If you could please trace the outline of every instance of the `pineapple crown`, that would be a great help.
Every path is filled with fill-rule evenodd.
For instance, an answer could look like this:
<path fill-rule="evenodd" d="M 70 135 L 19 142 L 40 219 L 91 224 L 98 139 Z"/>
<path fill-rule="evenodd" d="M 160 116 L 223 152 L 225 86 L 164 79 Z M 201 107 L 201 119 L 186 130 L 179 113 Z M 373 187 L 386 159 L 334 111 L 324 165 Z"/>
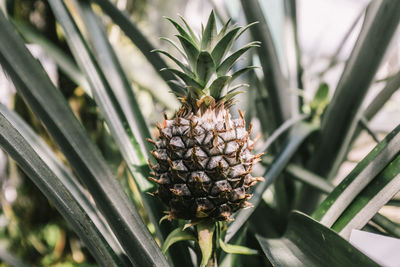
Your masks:
<path fill-rule="evenodd" d="M 186 61 L 185 64 L 172 55 L 163 50 L 156 49 L 154 51 L 165 55 L 175 62 L 180 69 L 168 68 L 162 69 L 162 71 L 170 71 L 181 81 L 171 81 L 178 89 L 174 92 L 188 110 L 195 112 L 209 108 L 223 107 L 228 108 L 234 103 L 234 97 L 243 91 L 238 91 L 238 89 L 249 85 L 243 84 L 231 86 L 232 82 L 242 74 L 255 67 L 250 65 L 233 73 L 232 69 L 237 60 L 247 51 L 253 47 L 258 47 L 261 42 L 255 41 L 247 44 L 233 53 L 227 55 L 233 44 L 236 39 L 251 26 L 258 22 L 255 22 L 243 27 L 231 25 L 231 18 L 227 21 L 219 32 L 217 32 L 216 21 L 214 13 L 212 10 L 205 28 L 202 24 L 201 36 L 197 37 L 184 18 L 180 17 L 186 29 L 171 18 L 167 18 L 180 33 L 176 35 L 183 50 L 173 40 L 163 37 L 161 38 L 169 43 L 176 48 Z"/>

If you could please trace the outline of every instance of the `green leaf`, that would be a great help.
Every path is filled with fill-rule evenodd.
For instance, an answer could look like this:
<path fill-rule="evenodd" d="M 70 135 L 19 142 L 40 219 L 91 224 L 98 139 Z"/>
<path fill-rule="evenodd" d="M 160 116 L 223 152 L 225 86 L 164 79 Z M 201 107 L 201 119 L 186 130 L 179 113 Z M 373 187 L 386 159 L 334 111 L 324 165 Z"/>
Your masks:
<path fill-rule="evenodd" d="M 166 69 L 161 70 L 164 71 L 169 71 L 176 75 L 178 77 L 188 86 L 196 87 L 197 88 L 201 89 L 202 87 L 196 80 L 192 78 L 188 75 L 183 72 L 180 71 L 172 68 L 168 68 Z"/>
<path fill-rule="evenodd" d="M 372 221 L 381 227 L 388 233 L 393 236 L 397 238 L 400 238 L 400 224 L 392 221 L 379 213 L 377 213 L 372 219 Z"/>
<path fill-rule="evenodd" d="M 236 35 L 240 29 L 240 27 L 237 27 L 231 30 L 222 37 L 215 46 L 212 51 L 211 54 L 215 64 L 217 66 L 219 65 L 223 58 L 230 49 L 231 48 Z"/>
<path fill-rule="evenodd" d="M 210 50 L 210 49 L 215 41 L 215 40 L 217 36 L 216 22 L 215 18 L 214 11 L 212 10 L 208 19 L 208 21 L 203 33 L 201 41 L 201 50 Z"/>
<path fill-rule="evenodd" d="M 178 31 L 180 35 L 181 36 L 193 45 L 197 50 L 199 49 L 194 41 L 195 39 L 193 41 L 190 35 L 176 22 L 172 19 L 167 17 L 164 17 L 169 21 L 173 24 L 173 25 Z"/>
<path fill-rule="evenodd" d="M 330 182 L 323 178 L 298 165 L 294 164 L 289 164 L 286 169 L 286 172 L 292 176 L 297 180 L 307 184 L 317 189 L 321 192 L 328 194 L 332 192 L 335 186 L 330 183 Z"/>
<path fill-rule="evenodd" d="M 227 253 L 233 254 L 252 255 L 257 255 L 258 253 L 258 251 L 247 247 L 237 245 L 227 244 L 222 241 L 222 239 L 219 239 L 219 244 L 223 251 Z"/>
<path fill-rule="evenodd" d="M 90 71 L 91 68 L 90 63 L 96 69 L 96 62 L 85 61 L 86 66 L 82 67 L 86 72 L 91 81 L 101 81 L 105 88 L 93 88 L 94 95 L 102 113 L 103 113 L 108 125 L 115 140 L 121 151 L 128 168 L 140 190 L 143 204 L 146 210 L 150 211 L 148 215 L 156 230 L 157 237 L 161 240 L 170 232 L 170 229 L 160 229 L 158 222 L 163 215 L 161 203 L 155 198 L 145 193 L 154 187 L 147 179 L 149 171 L 147 160 L 150 157 L 148 152 L 152 149 L 146 139 L 151 137 L 149 131 L 138 104 L 132 88 L 118 60 L 116 55 L 109 42 L 104 29 L 99 20 L 94 13 L 89 2 L 85 1 L 77 1 L 78 5 L 78 10 L 81 14 L 95 55 L 100 68 L 97 67 L 98 77 Z M 74 53 L 75 57 L 84 58 L 80 50 L 80 54 Z M 108 75 L 102 75 L 101 70 Z M 138 168 L 138 166 L 144 166 L 144 168 Z"/>
<path fill-rule="evenodd" d="M 247 72 L 252 69 L 259 68 L 256 66 L 247 66 L 249 67 L 245 67 L 233 73 L 232 73 L 231 77 L 232 75 L 231 82 L 232 82 L 242 75 L 243 74 Z"/>
<path fill-rule="evenodd" d="M 262 249 L 268 259 L 273 266 L 310 266 L 321 267 L 330 266 L 334 267 L 347 266 L 353 266 L 356 262 L 358 266 L 380 266 L 374 262 L 333 231 L 307 216 L 307 215 L 297 212 L 293 212 L 289 218 L 289 223 L 286 231 L 283 237 L 278 239 L 269 239 L 256 235 Z"/>
<path fill-rule="evenodd" d="M 345 238 L 349 238 L 352 229 L 360 229 L 365 226 L 368 222 L 394 195 L 400 191 L 400 155 L 398 155 L 386 168 L 365 187 L 342 213 L 333 224 L 332 229 L 336 231 Z"/>
<path fill-rule="evenodd" d="M 199 41 L 197 37 L 194 33 L 191 28 L 187 22 L 182 16 L 178 15 L 185 25 L 187 29 L 188 30 L 192 40 L 196 43 L 199 43 Z"/>
<path fill-rule="evenodd" d="M 240 88 L 245 87 L 249 87 L 249 85 L 247 84 L 238 84 L 232 87 L 228 90 L 227 95 L 236 91 Z"/>
<path fill-rule="evenodd" d="M 179 40 L 184 50 L 188 60 L 188 62 L 193 71 L 195 68 L 197 60 L 199 53 L 199 51 L 195 45 L 185 37 L 184 37 L 180 35 L 176 35 L 176 36 Z"/>
<path fill-rule="evenodd" d="M 224 97 L 225 101 L 227 102 L 234 98 L 235 96 L 239 94 L 244 93 L 244 91 L 236 91 L 232 92 L 228 92 Z"/>
<path fill-rule="evenodd" d="M 378 69 L 400 20 L 400 1 L 395 1 L 386 0 L 382 1 L 372 1 L 368 8 L 364 23 L 356 43 L 344 69 L 334 95 L 325 113 L 322 124 L 320 136 L 317 147 L 310 164 L 311 170 L 322 176 L 333 176 L 342 162 L 350 142 L 355 126 L 358 122 L 357 114 L 370 87 L 370 85 Z M 309 198 L 303 200 L 304 203 L 309 202 Z"/>
<path fill-rule="evenodd" d="M 77 202 L 82 209 L 93 222 L 106 241 L 115 252 L 118 255 L 124 256 L 125 254 L 105 220 L 100 214 L 99 210 L 93 204 L 79 182 L 73 175 L 69 169 L 59 160 L 57 156 L 45 142 L 27 125 L 19 115 L 0 103 L 0 113 L 4 115 L 7 119 L 32 148 L 35 152 L 51 170 Z M 123 257 L 120 258 L 123 262 Z"/>
<path fill-rule="evenodd" d="M 93 0 L 93 2 L 99 5 L 105 14 L 109 16 L 115 24 L 117 24 L 120 28 L 126 35 L 136 46 L 151 64 L 159 75 L 166 81 L 173 91 L 176 89 L 173 84 L 167 82 L 173 79 L 173 75 L 169 73 L 164 73 L 158 71 L 161 69 L 169 67 L 160 56 L 159 54 L 150 52 L 155 48 L 146 37 L 142 33 L 131 19 L 129 15 L 119 10 L 111 1 L 107 0 Z"/>
<path fill-rule="evenodd" d="M 253 22 L 241 28 L 237 35 L 236 35 L 235 39 L 237 39 L 247 30 L 251 27 L 259 23 L 260 22 L 256 21 L 254 22 Z"/>
<path fill-rule="evenodd" d="M 188 61 L 188 59 L 184 51 L 172 40 L 168 38 L 164 37 L 159 37 L 161 38 L 159 39 L 167 42 L 175 48 L 182 56 L 182 57 Z M 152 51 L 154 51 L 153 49 Z"/>
<path fill-rule="evenodd" d="M 233 66 L 240 57 L 241 56 L 252 47 L 259 47 L 259 42 L 251 42 L 237 51 L 233 53 L 222 62 L 217 68 L 217 74 L 220 75 L 225 75 Z"/>
<path fill-rule="evenodd" d="M 193 232 L 188 230 L 189 229 L 184 230 L 180 228 L 177 228 L 171 232 L 165 240 L 165 241 L 162 247 L 162 252 L 165 254 L 171 245 L 178 242 L 183 241 L 191 240 L 192 241 L 197 241 L 197 239 Z"/>
<path fill-rule="evenodd" d="M 213 249 L 213 237 L 215 230 L 215 223 L 211 222 L 202 222 L 204 223 L 200 223 L 197 225 L 198 239 L 199 244 L 202 254 L 202 258 L 200 266 L 205 267 L 212 255 Z"/>
<path fill-rule="evenodd" d="M 56 89 L 45 73 L 41 65 L 34 59 L 25 46 L 23 41 L 15 32 L 10 24 L 1 12 L 0 17 L 0 35 L 4 37 L 0 43 L 0 62 L 13 81 L 18 92 L 36 115 L 43 123 L 52 137 L 63 153 L 76 173 L 85 184 L 90 193 L 120 242 L 127 250 L 128 257 L 134 262 L 138 261 L 146 265 L 157 264 L 166 265 L 165 259 L 157 245 L 145 226 L 136 210 L 123 191 L 92 140 L 74 115 L 60 91 Z M 62 17 L 68 16 L 65 12 L 63 4 L 57 0 L 50 2 L 54 10 L 61 12 Z"/>
<path fill-rule="evenodd" d="M 200 99 L 204 94 L 204 92 L 198 87 L 188 86 L 187 85 L 186 90 L 189 91 L 192 96 L 196 99 Z"/>
<path fill-rule="evenodd" d="M 378 93 L 365 109 L 363 113 L 363 115 L 360 120 L 360 124 L 364 117 L 366 121 L 370 121 L 381 109 L 387 102 L 391 97 L 400 87 L 400 71 L 388 79 L 386 84 L 382 90 Z M 356 130 L 354 134 L 353 133 L 352 141 L 354 141 L 356 137 L 358 137 L 362 129 L 363 128 L 359 125 Z"/>
<path fill-rule="evenodd" d="M 212 58 L 210 54 L 206 51 L 202 51 L 198 56 L 196 66 L 196 73 L 198 77 L 198 79 L 204 88 L 208 82 L 211 76 L 215 71 L 214 63 Z"/>
<path fill-rule="evenodd" d="M 157 49 L 153 50 L 152 52 L 162 53 L 161 54 L 165 55 L 169 58 L 174 61 L 174 63 L 178 65 L 185 73 L 192 77 L 194 77 L 194 75 L 193 73 L 188 67 L 175 57 L 173 56 L 169 53 L 163 50 Z"/>
<path fill-rule="evenodd" d="M 231 22 L 231 18 L 229 18 L 224 25 L 218 34 L 217 39 L 220 40 L 224 35 L 225 37 L 225 34 L 229 27 L 229 25 Z"/>
<path fill-rule="evenodd" d="M 290 137 L 280 152 L 276 157 L 272 163 L 264 174 L 265 181 L 257 184 L 253 192 L 253 196 L 249 202 L 253 204 L 254 208 L 252 208 L 241 210 L 236 214 L 235 219 L 229 226 L 225 238 L 225 242 L 229 242 L 230 239 L 234 237 L 237 233 L 247 221 L 254 211 L 257 206 L 261 202 L 262 196 L 265 191 L 279 176 L 283 171 L 293 156 L 297 151 L 300 146 L 307 137 L 317 129 L 317 126 L 305 122 L 301 122 L 294 127 Z"/>
<path fill-rule="evenodd" d="M 277 127 L 292 117 L 292 110 L 297 110 L 299 107 L 293 107 L 292 100 L 293 93 L 290 91 L 290 87 L 286 78 L 282 71 L 281 63 L 279 60 L 277 49 L 272 36 L 271 31 L 266 19 L 263 14 L 263 11 L 258 0 L 240 0 L 248 23 L 258 21 L 259 23 L 250 28 L 250 31 L 254 40 L 261 42 L 260 48 L 257 51 L 265 79 L 264 80 L 264 87 L 267 91 L 269 99 L 272 121 L 269 119 L 269 123 L 273 129 Z"/>
<path fill-rule="evenodd" d="M 152 148 L 146 140 L 151 136 L 127 77 L 122 68 L 113 49 L 108 41 L 105 31 L 91 8 L 90 2 L 78 0 L 78 8 L 84 21 L 88 36 L 93 48 L 97 61 L 92 58 L 89 50 L 85 51 L 77 51 L 78 48 L 85 48 L 84 39 L 80 39 L 81 47 L 76 40 L 74 43 L 72 51 L 76 58 L 84 58 L 86 61 L 76 60 L 87 75 L 91 84 L 94 97 L 104 116 L 111 131 L 120 134 L 113 134 L 126 162 L 128 163 L 128 168 L 131 172 L 139 186 L 145 185 L 139 189 L 145 191 L 151 188 L 147 179 L 144 175 L 132 167 L 138 165 L 146 165 L 149 157 L 149 152 Z M 70 27 L 70 31 L 66 31 L 66 35 L 72 37 L 72 34 L 76 33 L 74 27 Z M 126 140 L 132 141 L 127 145 Z M 98 86 L 101 82 L 104 86 Z M 112 116 L 112 110 L 116 116 Z M 64 21 L 60 21 L 62 25 Z"/>
<path fill-rule="evenodd" d="M 54 60 L 54 61 L 63 73 L 69 77 L 75 84 L 80 85 L 85 92 L 89 95 L 91 95 L 90 88 L 88 82 L 86 78 L 79 69 L 74 61 L 68 56 L 60 48 L 53 44 L 50 40 L 46 39 L 43 35 L 41 35 L 28 25 L 20 21 L 13 20 L 13 23 L 18 30 L 21 34 L 28 42 L 38 44 L 42 48 L 44 53 Z"/>
<path fill-rule="evenodd" d="M 0 146 L 12 157 L 28 176 L 49 200 L 53 203 L 56 208 L 71 226 L 78 235 L 85 243 L 92 254 L 103 266 L 118 266 L 118 259 L 116 255 L 109 246 L 102 235 L 89 218 L 87 214 L 83 211 L 76 199 L 72 197 L 68 190 L 51 170 L 36 153 L 30 145 L 6 118 L 2 111 L 0 111 Z M 3 17 L 2 12 L 0 12 L 0 22 Z"/>
<path fill-rule="evenodd" d="M 209 88 L 210 88 L 210 94 L 213 98 L 218 99 L 221 97 L 222 92 L 224 88 L 229 82 L 231 78 L 231 76 L 221 76 L 219 77 L 213 81 Z"/>
<path fill-rule="evenodd" d="M 324 201 L 318 208 L 313 215 L 315 219 L 328 226 L 332 226 L 338 218 L 349 205 L 357 196 L 370 182 L 375 180 L 377 175 L 387 166 L 400 151 L 400 125 L 390 133 L 365 157 L 335 189 Z"/>

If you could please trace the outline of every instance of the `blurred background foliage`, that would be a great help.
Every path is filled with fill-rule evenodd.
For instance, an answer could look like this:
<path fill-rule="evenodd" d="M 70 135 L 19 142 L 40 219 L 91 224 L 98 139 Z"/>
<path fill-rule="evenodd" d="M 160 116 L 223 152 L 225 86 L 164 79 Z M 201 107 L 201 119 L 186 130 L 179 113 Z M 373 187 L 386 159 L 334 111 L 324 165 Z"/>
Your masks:
<path fill-rule="evenodd" d="M 327 1 L 298 1 L 298 39 L 301 58 L 295 58 L 295 53 L 285 53 L 287 42 L 282 26 L 283 1 L 260 1 L 269 23 L 283 70 L 301 68 L 301 76 L 290 86 L 290 91 L 302 104 L 301 109 L 319 121 L 333 92 L 330 88 L 334 88 L 361 27 L 363 13 L 368 1 Z M 2 153 L 0 160 L 1 201 L 0 226 L 0 242 L 7 243 L 9 249 L 32 266 L 96 266 L 95 261 L 53 206 L 6 154 Z M 110 19 L 104 15 L 99 7 L 93 6 L 106 26 L 108 36 L 134 89 L 141 110 L 154 136 L 156 122 L 161 120 L 164 112 L 171 116 L 180 104 L 170 92 L 168 87 L 142 54 Z M 30 49 L 39 58 L 49 75 L 64 95 L 76 116 L 82 123 L 100 149 L 115 174 L 128 189 L 127 193 L 133 198 L 143 218 L 150 224 L 134 183 L 94 101 L 65 72 L 60 71 L 49 56 L 37 46 L 30 44 Z M 155 47 L 170 48 L 159 40 L 159 36 L 172 36 L 173 30 L 162 16 L 175 18 L 178 13 L 183 14 L 195 28 L 208 14 L 211 8 L 215 7 L 220 20 L 231 16 L 241 25 L 245 25 L 245 18 L 239 1 L 208 1 L 118 0 L 113 2 L 128 14 Z M 24 24 L 59 48 L 67 55 L 71 55 L 63 34 L 46 0 L 4 0 L 0 2 L 14 20 Z M 353 143 L 349 153 L 332 184 L 337 184 L 374 146 L 376 140 L 380 140 L 400 122 L 400 96 L 394 92 L 386 105 L 368 125 L 375 134 L 371 135 L 363 131 Z M 263 145 L 276 127 L 258 121 L 272 121 L 265 104 L 268 95 L 260 81 L 261 69 L 247 75 L 250 85 L 248 92 L 241 97 L 240 108 L 246 111 L 247 122 L 252 121 L 261 138 L 259 144 Z M 263 210 L 269 209 L 276 221 L 273 228 L 279 232 L 258 233 L 272 237 L 281 235 L 285 229 L 284 220 L 279 216 L 286 216 L 296 200 L 292 198 L 297 182 L 282 182 L 268 189 L 264 195 Z M 43 126 L 20 97 L 13 93 L 12 85 L 4 77 L 0 77 L 1 102 L 11 107 L 27 121 L 32 127 L 57 153 L 64 163 L 68 164 L 49 137 Z M 387 79 L 397 73 L 400 65 L 400 39 L 398 31 L 392 46 L 380 69 L 367 99 L 372 99 L 386 83 Z M 400 224 L 399 198 L 394 198 L 390 205 L 383 208 L 380 212 Z M 295 162 L 300 163 L 312 153 L 311 141 L 299 149 Z M 371 223 L 366 229 L 385 233 L 381 226 Z M 287 198 L 275 195 L 275 191 L 285 192 Z M 248 228 L 267 229 L 255 225 L 255 219 Z M 328 16 L 329 11 L 336 3 L 339 7 Z M 249 235 L 249 244 L 256 243 L 255 237 Z M 271 161 L 266 156 L 263 163 L 267 166 Z M 71 5 L 71 13 L 80 19 Z M 265 167 L 259 166 L 258 173 L 262 173 Z M 296 75 L 288 72 L 284 76 Z M 239 63 L 247 66 L 247 61 Z M 248 60 L 253 60 L 249 53 Z M 317 138 L 312 134 L 310 139 Z"/>

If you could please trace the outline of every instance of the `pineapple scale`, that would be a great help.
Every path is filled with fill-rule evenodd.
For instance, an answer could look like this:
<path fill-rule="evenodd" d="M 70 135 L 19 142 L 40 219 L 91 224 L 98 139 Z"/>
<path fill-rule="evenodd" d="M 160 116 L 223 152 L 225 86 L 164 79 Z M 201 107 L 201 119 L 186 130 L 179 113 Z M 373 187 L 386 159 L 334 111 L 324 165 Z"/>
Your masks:
<path fill-rule="evenodd" d="M 158 128 L 160 133 L 159 140 L 153 142 L 157 148 L 151 152 L 159 164 L 155 165 L 149 164 L 153 170 L 151 180 L 160 185 L 155 193 L 169 208 L 168 214 L 170 219 L 183 219 L 196 221 L 204 219 L 210 219 L 220 221 L 228 221 L 233 213 L 242 208 L 250 206 L 247 201 L 252 197 L 247 191 L 257 182 L 263 178 L 251 176 L 252 167 L 259 159 L 261 155 L 251 155 L 254 144 L 250 137 L 250 129 L 246 130 L 243 114 L 239 119 L 232 119 L 228 110 L 224 109 L 217 111 L 211 108 L 200 114 L 196 115 L 192 114 L 184 117 L 178 116 L 171 120 L 166 119 Z"/>

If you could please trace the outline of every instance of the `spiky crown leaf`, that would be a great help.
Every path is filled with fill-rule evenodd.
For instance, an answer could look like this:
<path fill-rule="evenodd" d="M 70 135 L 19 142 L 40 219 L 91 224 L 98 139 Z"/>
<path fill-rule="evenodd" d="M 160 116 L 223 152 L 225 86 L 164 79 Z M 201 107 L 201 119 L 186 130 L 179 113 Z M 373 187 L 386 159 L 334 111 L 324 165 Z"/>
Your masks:
<path fill-rule="evenodd" d="M 164 50 L 154 50 L 163 54 L 175 62 L 180 69 L 167 68 L 163 70 L 172 72 L 176 76 L 184 83 L 173 81 L 182 90 L 175 93 L 184 104 L 189 106 L 194 112 L 203 106 L 223 106 L 227 108 L 233 104 L 234 97 L 241 92 L 237 90 L 245 85 L 243 84 L 231 87 L 232 82 L 242 74 L 255 67 L 249 66 L 232 73 L 232 68 L 239 58 L 252 47 L 258 47 L 260 42 L 251 42 L 234 52 L 228 55 L 228 53 L 233 45 L 234 41 L 251 26 L 256 23 L 252 23 L 244 27 L 232 25 L 230 18 L 218 33 L 215 16 L 212 10 L 207 23 L 202 29 L 201 35 L 198 38 L 183 17 L 180 17 L 184 25 L 184 27 L 172 19 L 167 18 L 180 33 L 176 35 L 183 50 L 173 40 L 166 38 L 161 38 L 174 46 L 180 53 L 186 61 L 186 64 Z"/>

